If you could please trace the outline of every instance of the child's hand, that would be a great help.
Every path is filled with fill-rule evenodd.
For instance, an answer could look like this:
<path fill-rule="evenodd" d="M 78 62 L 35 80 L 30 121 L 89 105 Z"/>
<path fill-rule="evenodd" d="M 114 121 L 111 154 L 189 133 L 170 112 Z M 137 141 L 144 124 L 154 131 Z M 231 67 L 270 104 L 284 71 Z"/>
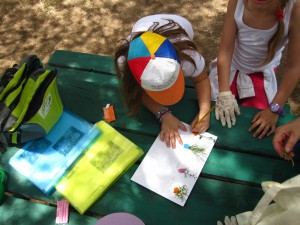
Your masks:
<path fill-rule="evenodd" d="M 275 134 L 273 140 L 273 145 L 276 151 L 279 155 L 279 156 L 283 158 L 285 157 L 288 159 L 289 156 L 293 157 L 293 149 L 296 143 L 299 139 L 299 135 L 300 131 L 297 131 L 297 127 L 292 123 L 288 123 L 279 127 L 275 130 Z"/>
<path fill-rule="evenodd" d="M 275 131 L 275 127 L 279 117 L 280 116 L 272 112 L 268 109 L 266 109 L 257 113 L 254 117 L 252 121 L 252 125 L 250 126 L 249 131 L 253 131 L 255 128 L 256 130 L 253 135 L 253 137 L 257 137 L 257 135 L 259 139 L 263 138 L 265 135 L 270 136 Z"/>
<path fill-rule="evenodd" d="M 194 126 L 199 120 L 200 118 L 201 120 L 202 116 L 200 116 L 200 112 L 194 119 L 191 124 L 192 132 L 201 133 L 203 133 L 209 128 L 210 124 L 210 117 L 209 115 L 204 118 L 202 122 L 195 127 Z"/>
<path fill-rule="evenodd" d="M 176 139 L 181 145 L 183 144 L 182 140 L 178 131 L 178 129 L 180 129 L 184 131 L 188 131 L 187 130 L 183 123 L 182 123 L 175 117 L 170 113 L 163 117 L 162 122 L 160 136 L 161 141 L 165 141 L 168 147 L 172 146 L 173 149 L 176 148 Z"/>
<path fill-rule="evenodd" d="M 220 119 L 222 126 L 225 126 L 227 122 L 228 129 L 235 125 L 236 121 L 236 119 L 235 115 L 240 115 L 240 110 L 234 95 L 230 92 L 232 91 L 228 91 L 224 92 L 220 92 L 216 103 L 217 106 L 215 110 L 215 115 L 217 120 L 219 120 Z"/>

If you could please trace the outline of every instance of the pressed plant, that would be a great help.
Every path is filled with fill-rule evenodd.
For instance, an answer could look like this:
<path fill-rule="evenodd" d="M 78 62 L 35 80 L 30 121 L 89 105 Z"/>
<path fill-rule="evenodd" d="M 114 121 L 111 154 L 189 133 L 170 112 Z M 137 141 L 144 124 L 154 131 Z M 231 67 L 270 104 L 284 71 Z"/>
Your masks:
<path fill-rule="evenodd" d="M 193 174 L 191 174 L 189 170 L 186 168 L 181 168 L 177 170 L 179 171 L 177 172 L 184 174 L 185 177 L 194 177 L 192 178 L 197 179 L 197 176 Z"/>
<path fill-rule="evenodd" d="M 201 157 L 201 155 L 205 155 L 206 157 L 205 148 L 201 147 L 196 144 L 191 145 L 187 144 L 184 144 L 184 148 L 191 150 L 196 156 L 202 160 L 204 160 Z"/>
<path fill-rule="evenodd" d="M 188 189 L 186 185 L 182 185 L 184 186 L 176 187 L 174 188 L 173 192 L 177 198 L 178 198 L 182 201 L 184 201 L 185 200 L 188 193 Z"/>
<path fill-rule="evenodd" d="M 295 164 L 295 163 L 293 159 L 293 156 L 289 155 L 291 154 L 289 153 L 284 150 L 283 151 L 284 159 L 287 160 L 291 160 L 293 168 Z"/>

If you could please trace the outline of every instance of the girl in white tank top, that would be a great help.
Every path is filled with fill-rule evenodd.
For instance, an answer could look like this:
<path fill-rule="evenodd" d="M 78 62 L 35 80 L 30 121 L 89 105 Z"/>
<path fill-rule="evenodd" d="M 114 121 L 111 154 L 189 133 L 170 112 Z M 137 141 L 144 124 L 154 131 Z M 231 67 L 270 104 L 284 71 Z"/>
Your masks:
<path fill-rule="evenodd" d="M 226 18 L 225 20 L 222 39 L 219 47 L 218 58 L 209 65 L 211 71 L 209 76 L 212 88 L 212 99 L 217 101 L 216 118 L 221 120 L 222 125 L 230 127 L 235 124 L 236 120 L 235 115 L 239 115 L 239 108 L 237 102 L 242 105 L 258 108 L 263 110 L 256 114 L 248 131 L 256 130 L 252 136 L 261 138 L 274 132 L 276 123 L 280 115 L 284 115 L 282 108 L 298 82 L 300 75 L 300 0 L 229 0 Z M 275 74 L 276 67 L 279 65 L 283 50 L 286 45 L 288 46 L 288 64 L 279 88 L 277 91 L 277 82 Z"/>

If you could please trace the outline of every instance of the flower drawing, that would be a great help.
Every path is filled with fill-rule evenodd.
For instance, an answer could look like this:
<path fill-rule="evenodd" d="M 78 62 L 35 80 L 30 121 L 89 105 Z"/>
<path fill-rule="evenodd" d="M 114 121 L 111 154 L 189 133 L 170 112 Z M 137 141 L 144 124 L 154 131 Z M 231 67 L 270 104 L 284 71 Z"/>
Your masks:
<path fill-rule="evenodd" d="M 185 200 L 188 193 L 188 189 L 186 185 L 184 185 L 180 187 L 175 187 L 173 191 L 173 192 L 177 198 L 178 198 L 182 201 L 184 201 Z"/>
<path fill-rule="evenodd" d="M 193 173 L 192 175 L 187 168 L 181 168 L 177 170 L 179 171 L 177 172 L 184 174 L 185 177 L 194 177 L 192 178 L 197 179 L 197 175 L 196 177 Z"/>
<path fill-rule="evenodd" d="M 203 137 L 210 141 L 212 141 L 214 144 L 216 141 L 214 138 L 210 137 L 204 136 L 200 134 L 199 137 L 199 139 L 202 139 Z"/>
<path fill-rule="evenodd" d="M 195 145 L 184 144 L 184 148 L 191 150 L 197 157 L 204 161 L 201 157 L 201 156 L 205 156 L 206 158 L 205 148 L 199 147 L 198 145 L 194 144 Z"/>

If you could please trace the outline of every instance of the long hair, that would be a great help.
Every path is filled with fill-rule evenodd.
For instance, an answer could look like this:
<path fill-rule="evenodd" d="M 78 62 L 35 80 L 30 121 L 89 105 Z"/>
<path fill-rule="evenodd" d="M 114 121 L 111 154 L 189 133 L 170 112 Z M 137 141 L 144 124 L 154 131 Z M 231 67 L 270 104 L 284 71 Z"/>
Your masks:
<path fill-rule="evenodd" d="M 281 19 L 279 20 L 278 21 L 278 25 L 277 29 L 275 33 L 271 38 L 268 43 L 268 47 L 267 54 L 265 58 L 263 63 L 264 65 L 270 62 L 274 57 L 275 53 L 283 38 L 284 34 L 284 29 L 285 29 L 283 20 Z M 283 10 L 288 2 L 290 0 L 280 0 L 281 4 L 278 9 L 279 10 Z M 245 7 L 246 6 L 248 5 L 248 0 L 244 0 Z"/>
<path fill-rule="evenodd" d="M 140 108 L 142 104 L 142 98 L 145 93 L 143 89 L 137 82 L 133 76 L 128 65 L 127 60 L 128 53 L 129 47 L 130 42 L 141 35 L 145 32 L 138 32 L 136 33 L 132 33 L 130 40 L 123 40 L 123 42 L 116 52 L 115 55 L 114 62 L 117 76 L 120 81 L 121 91 L 129 115 L 133 115 L 137 113 Z M 149 31 L 159 34 L 170 40 L 174 40 L 173 45 L 180 61 L 185 60 L 189 61 L 196 67 L 194 60 L 190 56 L 183 52 L 183 50 L 192 50 L 197 51 L 197 47 L 188 37 L 188 35 L 184 29 L 177 23 L 172 20 L 168 20 L 167 24 L 160 26 L 159 27 L 159 23 L 155 22 L 153 24 L 148 30 Z M 120 66 L 120 58 L 122 62 Z M 188 38 L 184 38 L 182 41 L 183 36 Z"/>

